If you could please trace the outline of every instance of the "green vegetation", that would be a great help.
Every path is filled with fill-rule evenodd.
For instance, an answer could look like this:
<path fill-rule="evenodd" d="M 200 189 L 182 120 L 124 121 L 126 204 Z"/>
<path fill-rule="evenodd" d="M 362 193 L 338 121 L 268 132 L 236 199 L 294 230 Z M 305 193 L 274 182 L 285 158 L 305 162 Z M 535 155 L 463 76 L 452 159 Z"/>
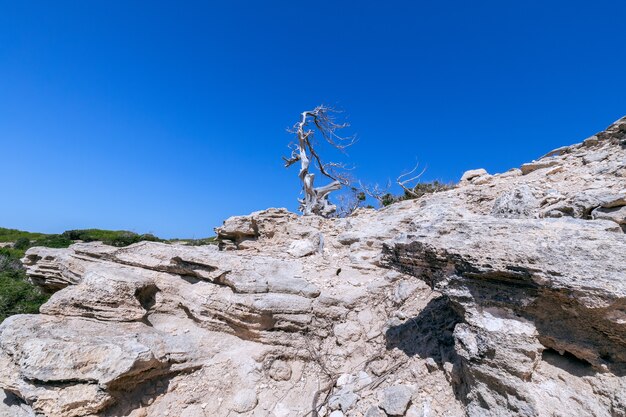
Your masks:
<path fill-rule="evenodd" d="M 36 240 L 44 237 L 47 235 L 40 233 L 34 233 L 28 232 L 12 229 L 0 228 L 0 242 L 15 242 L 21 238 L 25 238 L 31 240 Z"/>
<path fill-rule="evenodd" d="M 53 234 L 33 233 L 12 229 L 0 228 L 0 242 L 13 242 L 12 248 L 25 250 L 30 247 L 41 246 L 55 248 L 62 248 L 67 247 L 76 241 L 82 241 L 86 242 L 99 241 L 112 246 L 121 247 L 142 241 L 151 241 L 166 242 L 151 234 L 139 234 L 125 230 L 116 231 L 97 229 L 72 230 L 66 231 L 61 234 Z"/>
<path fill-rule="evenodd" d="M 128 246 L 128 245 L 142 241 L 153 241 L 162 242 L 165 241 L 151 234 L 140 234 L 128 231 L 113 231 L 97 229 L 85 229 L 83 230 L 73 230 L 65 231 L 61 236 L 70 241 L 74 241 L 78 240 L 86 242 L 96 241 L 100 241 L 108 245 L 119 247 Z"/>
<path fill-rule="evenodd" d="M 435 180 L 436 181 L 419 183 L 408 191 L 404 191 L 404 193 L 396 196 L 389 193 L 383 195 L 380 200 L 381 204 L 385 207 L 397 202 L 407 200 L 416 199 L 428 194 L 449 190 L 455 187 L 455 184 L 451 183 L 445 183 Z"/>
<path fill-rule="evenodd" d="M 212 237 L 196 239 L 173 239 L 168 241 L 168 243 L 179 243 L 183 244 L 187 246 L 196 246 L 213 245 L 217 244 L 216 237 L 214 236 Z"/>
<path fill-rule="evenodd" d="M 13 242 L 12 248 L 26 250 L 27 248 L 35 246 L 40 246 L 56 248 L 60 248 L 67 247 L 74 242 L 63 235 L 53 234 L 33 233 L 12 229 L 0 228 L 0 242 Z"/>
<path fill-rule="evenodd" d="M 24 254 L 24 249 L 6 248 L 0 248 L 0 322 L 10 315 L 28 313 L 37 313 L 40 307 L 49 297 L 27 281 L 25 272 L 21 264 L 20 259 Z"/>

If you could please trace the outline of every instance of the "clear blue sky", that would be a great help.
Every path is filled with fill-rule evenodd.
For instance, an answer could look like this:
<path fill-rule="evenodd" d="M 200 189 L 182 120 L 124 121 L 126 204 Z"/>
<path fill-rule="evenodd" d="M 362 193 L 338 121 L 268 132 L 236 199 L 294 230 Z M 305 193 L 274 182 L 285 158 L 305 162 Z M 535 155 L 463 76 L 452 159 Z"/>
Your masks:
<path fill-rule="evenodd" d="M 344 109 L 360 139 L 345 160 L 357 166 L 353 174 L 367 182 L 385 182 L 418 161 L 429 166 L 424 179 L 458 180 L 464 170 L 482 167 L 493 173 L 504 171 L 560 146 L 580 141 L 626 114 L 626 1 L 314 1 L 46 1 L 0 1 L 0 226 L 47 232 L 92 227 L 152 232 L 164 237 L 207 237 L 226 217 L 274 206 L 296 210 L 299 188 L 296 169 L 284 170 L 281 159 L 291 138 L 284 129 L 296 122 L 299 112 L 324 103 Z"/>

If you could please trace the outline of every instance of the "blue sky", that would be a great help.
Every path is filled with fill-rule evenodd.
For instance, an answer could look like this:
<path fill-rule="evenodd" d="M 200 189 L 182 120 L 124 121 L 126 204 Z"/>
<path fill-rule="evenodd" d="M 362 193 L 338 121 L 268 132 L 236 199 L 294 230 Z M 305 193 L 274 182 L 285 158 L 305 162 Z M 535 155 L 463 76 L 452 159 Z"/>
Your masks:
<path fill-rule="evenodd" d="M 418 161 L 428 166 L 424 180 L 457 181 L 464 170 L 482 167 L 493 173 L 505 171 L 559 146 L 578 142 L 626 114 L 625 1 L 385 1 L 221 1 L 138 2 L 134 1 L 0 1 L 0 216 L 0 226 L 47 232 L 92 227 L 152 232 L 164 237 L 204 237 L 229 216 L 275 206 L 296 210 L 299 187 L 296 169 L 284 170 L 281 160 L 292 137 L 284 130 L 293 124 L 301 111 L 323 103 L 343 109 L 360 140 L 343 160 L 356 166 L 353 174 L 367 183 L 385 183 Z"/>

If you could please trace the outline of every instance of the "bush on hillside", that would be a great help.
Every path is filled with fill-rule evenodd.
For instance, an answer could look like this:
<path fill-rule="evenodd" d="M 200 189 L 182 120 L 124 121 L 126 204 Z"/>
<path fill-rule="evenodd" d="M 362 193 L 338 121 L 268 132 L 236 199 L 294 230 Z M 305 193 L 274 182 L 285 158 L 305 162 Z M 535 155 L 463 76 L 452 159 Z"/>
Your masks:
<path fill-rule="evenodd" d="M 31 244 L 31 240 L 29 238 L 25 237 L 21 237 L 17 239 L 13 245 L 13 248 L 19 250 L 23 250 L 27 249 L 30 245 Z"/>
<path fill-rule="evenodd" d="M 46 302 L 49 296 L 43 293 L 28 281 L 20 259 L 24 255 L 24 251 L 16 248 L 0 248 L 0 322 L 10 315 L 19 314 L 26 314 L 37 313 L 41 305 Z"/>
<path fill-rule="evenodd" d="M 449 190 L 455 187 L 455 184 L 451 183 L 444 183 L 436 180 L 431 182 L 418 183 L 408 191 L 404 191 L 402 195 L 395 196 L 389 193 L 382 196 L 381 203 L 385 207 L 397 202 L 407 200 L 416 199 L 428 194 Z"/>
<path fill-rule="evenodd" d="M 140 235 L 136 233 L 128 231 L 113 231 L 97 229 L 83 229 L 81 230 L 72 230 L 66 231 L 61 235 L 65 238 L 71 241 L 78 240 L 86 242 L 99 241 L 103 242 L 105 244 L 120 247 L 126 246 L 143 241 L 163 241 L 152 234 L 144 234 Z"/>

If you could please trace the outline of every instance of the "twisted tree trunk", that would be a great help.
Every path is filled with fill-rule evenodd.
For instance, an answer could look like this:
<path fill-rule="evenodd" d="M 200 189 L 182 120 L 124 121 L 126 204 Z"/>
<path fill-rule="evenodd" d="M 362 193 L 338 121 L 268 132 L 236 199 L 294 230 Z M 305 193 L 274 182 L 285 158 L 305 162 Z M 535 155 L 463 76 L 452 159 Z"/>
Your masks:
<path fill-rule="evenodd" d="M 348 183 L 347 179 L 329 172 L 329 167 L 341 167 L 341 164 L 323 164 L 312 145 L 311 141 L 314 131 L 306 128 L 311 119 L 318 130 L 329 143 L 338 149 L 342 149 L 352 144 L 353 139 L 340 137 L 334 131 L 344 127 L 348 124 L 337 125 L 329 115 L 333 110 L 320 106 L 313 110 L 301 113 L 301 119 L 296 125 L 295 131 L 298 142 L 290 158 L 284 158 L 286 167 L 290 166 L 296 162 L 300 162 L 299 177 L 302 183 L 304 195 L 300 201 L 300 211 L 305 215 L 319 215 L 327 217 L 336 211 L 336 206 L 328 201 L 328 197 L 331 192 L 338 190 Z M 332 182 L 322 187 L 314 187 L 315 174 L 310 171 L 310 166 L 313 159 L 317 163 L 317 167 L 322 175 L 332 180 Z M 351 143 L 342 144 L 338 141 L 347 141 Z"/>
<path fill-rule="evenodd" d="M 303 184 L 304 192 L 304 197 L 301 201 L 301 210 L 304 215 L 319 214 L 317 215 L 327 216 L 333 213 L 337 208 L 328 201 L 328 196 L 330 192 L 340 189 L 343 185 L 337 180 L 323 187 L 314 188 L 315 173 L 309 173 L 310 159 L 307 153 L 307 147 L 310 146 L 309 138 L 313 131 L 305 132 L 304 128 L 307 122 L 307 117 L 315 115 L 308 111 L 302 113 L 301 120 L 298 124 L 297 134 L 299 141 L 298 149 L 301 165 L 299 177 Z"/>

